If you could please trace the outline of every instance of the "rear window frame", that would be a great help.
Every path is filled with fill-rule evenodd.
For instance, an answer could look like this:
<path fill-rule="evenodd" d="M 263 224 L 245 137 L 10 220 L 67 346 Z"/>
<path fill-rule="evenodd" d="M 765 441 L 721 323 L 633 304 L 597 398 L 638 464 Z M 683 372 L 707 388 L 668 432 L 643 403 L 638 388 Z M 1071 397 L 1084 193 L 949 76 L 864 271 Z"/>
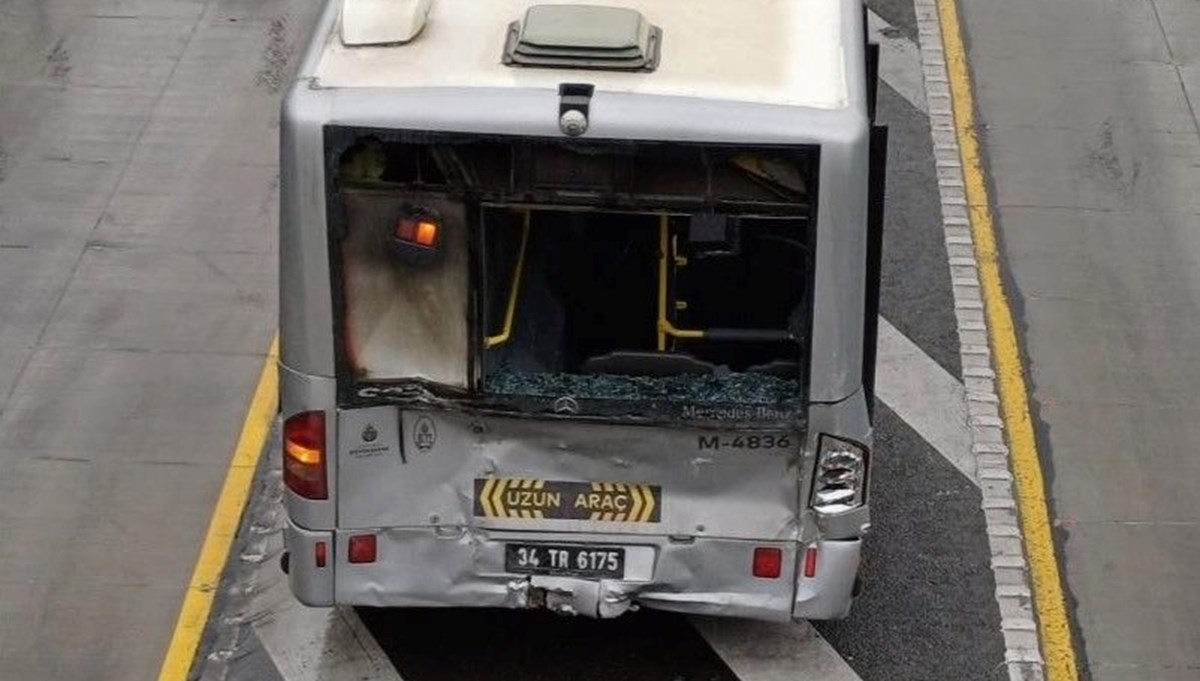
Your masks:
<path fill-rule="evenodd" d="M 792 426 L 805 419 L 812 342 L 805 344 L 803 378 L 794 408 L 776 409 L 769 405 L 671 403 L 669 409 L 628 409 L 632 402 L 614 399 L 580 400 L 589 403 L 570 413 L 562 413 L 557 398 L 484 394 L 482 390 L 482 302 L 479 298 L 480 246 L 479 219 L 484 205 L 529 205 L 629 211 L 653 211 L 688 214 L 704 211 L 752 217 L 793 217 L 803 219 L 813 259 L 808 276 L 805 309 L 810 329 L 814 303 L 821 148 L 813 144 L 758 144 L 649 140 L 569 140 L 559 137 L 441 132 L 328 124 L 324 127 L 325 197 L 338 407 L 349 408 L 391 404 L 445 408 L 536 417 L 560 417 L 600 421 L 691 422 L 741 420 Z M 364 137 L 374 137 L 386 144 L 456 144 L 486 142 L 512 145 L 515 158 L 521 149 L 540 144 L 626 149 L 644 145 L 797 155 L 810 171 L 806 174 L 805 201 L 792 203 L 744 201 L 682 197 L 642 197 L 621 193 L 524 187 L 517 171 L 511 174 L 509 187 L 501 191 L 452 184 L 438 185 L 397 182 L 379 186 L 383 189 L 437 194 L 464 201 L 472 234 L 468 309 L 471 349 L 466 359 L 469 385 L 465 391 L 412 378 L 380 380 L 357 380 L 346 351 L 344 329 L 346 305 L 340 245 L 348 229 L 336 170 L 343 153 Z M 729 414 L 716 419 L 706 417 L 710 414 Z"/>

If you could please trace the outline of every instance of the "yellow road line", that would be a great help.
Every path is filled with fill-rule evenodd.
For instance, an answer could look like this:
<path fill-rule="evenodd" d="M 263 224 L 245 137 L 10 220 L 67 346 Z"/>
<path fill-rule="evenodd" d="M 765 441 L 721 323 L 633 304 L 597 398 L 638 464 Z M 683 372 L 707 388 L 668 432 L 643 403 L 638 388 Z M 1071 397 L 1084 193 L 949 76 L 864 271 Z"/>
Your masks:
<path fill-rule="evenodd" d="M 244 421 L 221 492 L 215 507 L 179 613 L 175 628 L 158 676 L 158 681 L 184 681 L 193 662 L 211 610 L 214 597 L 248 498 L 256 468 L 265 444 L 277 408 L 278 392 L 277 358 L 278 342 L 277 336 L 272 343 Z"/>
<path fill-rule="evenodd" d="M 1003 285 L 995 229 L 975 125 L 973 90 L 956 0 L 936 0 L 942 29 L 942 38 L 954 112 L 956 135 L 960 150 L 970 221 L 1001 405 L 1011 455 L 1019 514 L 1031 579 L 1043 656 L 1049 681 L 1078 681 L 1078 671 L 1052 533 L 1043 475 L 1028 403 L 1029 399 L 1013 316 Z"/>

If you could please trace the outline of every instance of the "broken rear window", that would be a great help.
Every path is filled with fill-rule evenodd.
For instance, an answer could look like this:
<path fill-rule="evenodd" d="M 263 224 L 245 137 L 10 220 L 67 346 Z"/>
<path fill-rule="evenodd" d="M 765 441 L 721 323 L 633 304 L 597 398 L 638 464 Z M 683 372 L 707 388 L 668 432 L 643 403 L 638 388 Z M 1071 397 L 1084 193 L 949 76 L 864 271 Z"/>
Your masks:
<path fill-rule="evenodd" d="M 330 214 L 340 221 L 340 323 L 344 373 L 357 397 L 435 395 L 444 387 L 457 391 L 454 398 L 507 409 L 652 416 L 661 411 L 702 416 L 715 408 L 738 407 L 771 418 L 796 410 L 802 401 L 809 334 L 816 152 L 808 148 L 755 148 L 653 143 L 593 143 L 375 132 L 342 141 Z"/>

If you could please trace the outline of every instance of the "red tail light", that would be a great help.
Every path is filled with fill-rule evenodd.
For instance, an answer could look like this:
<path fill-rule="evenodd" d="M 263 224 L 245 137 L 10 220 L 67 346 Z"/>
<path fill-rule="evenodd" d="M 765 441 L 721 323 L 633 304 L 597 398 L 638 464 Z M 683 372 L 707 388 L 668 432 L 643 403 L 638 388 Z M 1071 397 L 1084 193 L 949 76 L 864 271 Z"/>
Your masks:
<path fill-rule="evenodd" d="M 283 475 L 285 485 L 296 494 L 309 499 L 323 500 L 328 498 L 325 463 L 325 424 L 324 413 L 320 411 L 309 411 L 290 416 L 284 423 L 284 442 Z"/>

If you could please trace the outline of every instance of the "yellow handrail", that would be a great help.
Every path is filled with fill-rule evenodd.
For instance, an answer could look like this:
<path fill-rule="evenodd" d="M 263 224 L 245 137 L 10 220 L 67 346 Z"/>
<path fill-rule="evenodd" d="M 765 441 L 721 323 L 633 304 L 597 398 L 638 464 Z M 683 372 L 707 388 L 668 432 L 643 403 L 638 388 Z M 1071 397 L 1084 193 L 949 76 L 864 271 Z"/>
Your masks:
<path fill-rule="evenodd" d="M 519 293 L 531 223 L 531 211 L 527 209 L 523 211 L 524 218 L 520 248 L 507 302 L 503 330 L 498 334 L 485 337 L 485 349 L 489 349 L 510 341 Z"/>
<path fill-rule="evenodd" d="M 667 318 L 668 296 L 668 261 L 670 255 L 669 218 L 668 214 L 661 214 L 659 227 L 660 235 L 659 244 L 660 248 L 659 263 L 657 337 L 657 349 L 661 352 L 666 352 L 667 337 L 698 339 L 705 337 L 705 332 L 701 330 L 688 330 L 676 328 Z"/>

